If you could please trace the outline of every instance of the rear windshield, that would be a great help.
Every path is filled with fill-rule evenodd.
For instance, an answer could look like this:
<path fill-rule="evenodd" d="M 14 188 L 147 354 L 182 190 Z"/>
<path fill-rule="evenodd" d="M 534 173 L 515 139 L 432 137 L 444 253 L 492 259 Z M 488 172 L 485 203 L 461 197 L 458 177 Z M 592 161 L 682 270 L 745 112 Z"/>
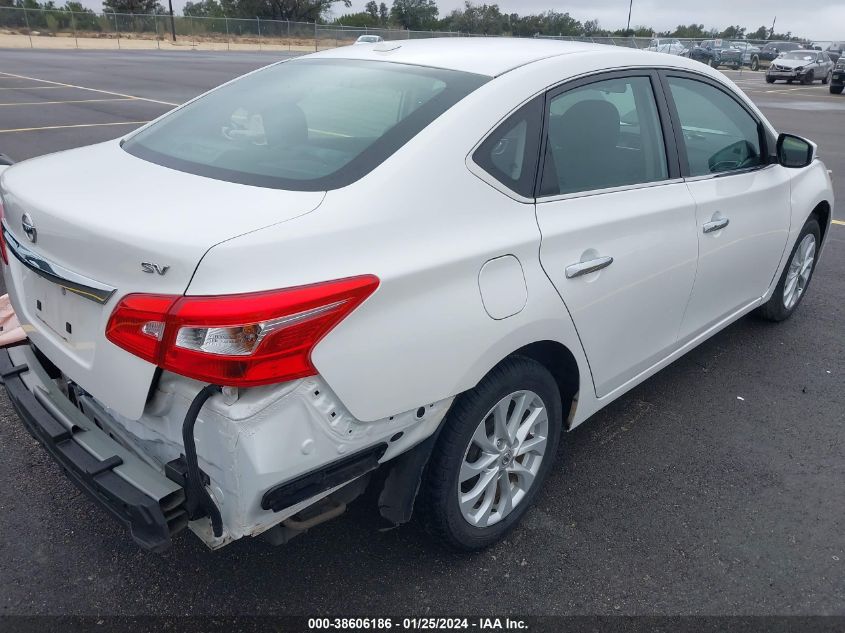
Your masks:
<path fill-rule="evenodd" d="M 272 188 L 306 191 L 335 189 L 349 184 L 368 173 L 458 101 L 489 80 L 488 76 L 377 61 L 302 59 L 274 65 L 233 82 L 180 109 L 127 140 L 122 147 L 132 155 L 177 170 L 221 180 Z"/>

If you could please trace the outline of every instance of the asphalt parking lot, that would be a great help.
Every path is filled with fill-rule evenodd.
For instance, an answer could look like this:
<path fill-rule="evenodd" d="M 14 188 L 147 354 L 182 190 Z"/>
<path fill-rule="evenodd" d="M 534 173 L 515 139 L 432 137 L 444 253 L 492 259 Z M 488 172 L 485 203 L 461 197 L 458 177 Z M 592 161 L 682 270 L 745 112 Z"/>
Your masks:
<path fill-rule="evenodd" d="M 170 615 L 305 614 L 581 614 L 723 615 L 845 614 L 845 253 L 845 207 L 840 206 L 810 292 L 795 317 L 779 326 L 745 317 L 616 402 L 564 438 L 563 453 L 535 507 L 507 541 L 477 556 L 457 556 L 434 545 L 416 524 L 380 533 L 372 499 L 361 500 L 345 515 L 280 548 L 246 538 L 215 553 L 184 532 L 166 555 L 145 554 L 71 483 L 20 425 L 3 393 L 0 406 L 0 614 Z M 280 58 L 278 54 L 233 53 L 0 50 L 0 151 L 18 160 L 116 137 L 218 83 Z M 830 95 L 826 86 L 768 85 L 760 72 L 727 72 L 758 104 L 777 128 L 817 140 L 822 158 L 833 171 L 837 196 L 845 201 L 845 95 Z"/>

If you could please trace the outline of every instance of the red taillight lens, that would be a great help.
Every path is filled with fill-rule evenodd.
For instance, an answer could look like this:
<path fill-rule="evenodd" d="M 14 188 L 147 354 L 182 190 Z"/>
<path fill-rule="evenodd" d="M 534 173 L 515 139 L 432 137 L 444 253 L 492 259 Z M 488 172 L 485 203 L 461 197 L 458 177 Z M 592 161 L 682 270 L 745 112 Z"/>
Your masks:
<path fill-rule="evenodd" d="M 106 331 L 106 337 L 120 347 L 152 363 L 159 364 L 161 347 L 166 319 L 170 309 L 179 297 L 170 295 L 131 294 L 122 298 L 110 317 Z"/>
<path fill-rule="evenodd" d="M 0 255 L 4 264 L 8 265 L 8 259 L 6 243 L 4 236 L 2 234 L 2 229 L 0 229 Z M 0 198 L 0 224 L 5 217 L 5 213 L 2 198 Z"/>
<path fill-rule="evenodd" d="M 106 332 L 107 338 L 115 344 L 140 357 L 175 373 L 211 383 L 232 386 L 255 386 L 286 381 L 316 373 L 310 359 L 311 351 L 324 336 L 376 290 L 380 281 L 374 276 L 356 277 L 275 291 L 225 296 L 198 296 L 128 295 L 121 300 L 110 317 Z"/>

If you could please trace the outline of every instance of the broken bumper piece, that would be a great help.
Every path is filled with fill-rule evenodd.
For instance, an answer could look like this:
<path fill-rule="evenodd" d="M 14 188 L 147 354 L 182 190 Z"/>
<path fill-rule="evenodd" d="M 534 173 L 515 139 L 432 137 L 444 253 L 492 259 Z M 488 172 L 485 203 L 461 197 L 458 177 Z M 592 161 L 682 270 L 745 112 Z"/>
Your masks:
<path fill-rule="evenodd" d="M 129 530 L 133 540 L 143 549 L 160 552 L 170 547 L 172 536 L 187 526 L 187 515 L 183 507 L 185 497 L 183 489 L 124 448 L 79 411 L 51 380 L 28 345 L 10 350 L 0 350 L 0 373 L 12 404 L 29 432 L 39 441 L 75 484 Z"/>

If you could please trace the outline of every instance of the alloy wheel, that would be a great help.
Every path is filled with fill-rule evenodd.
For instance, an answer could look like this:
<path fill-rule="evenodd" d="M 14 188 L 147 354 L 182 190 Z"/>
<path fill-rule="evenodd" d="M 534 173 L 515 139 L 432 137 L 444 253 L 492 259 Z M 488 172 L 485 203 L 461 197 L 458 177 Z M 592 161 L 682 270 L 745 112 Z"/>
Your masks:
<path fill-rule="evenodd" d="M 815 261 L 816 245 L 815 235 L 809 234 L 804 237 L 795 252 L 790 263 L 783 289 L 783 304 L 788 311 L 795 306 L 803 294 L 809 281 Z"/>
<path fill-rule="evenodd" d="M 465 520 L 475 527 L 483 528 L 496 524 L 512 512 L 522 501 L 535 481 L 546 452 L 549 429 L 548 411 L 541 397 L 532 391 L 523 390 L 514 392 L 501 399 L 480 421 L 466 449 L 459 476 L 457 493 L 460 510 Z"/>

